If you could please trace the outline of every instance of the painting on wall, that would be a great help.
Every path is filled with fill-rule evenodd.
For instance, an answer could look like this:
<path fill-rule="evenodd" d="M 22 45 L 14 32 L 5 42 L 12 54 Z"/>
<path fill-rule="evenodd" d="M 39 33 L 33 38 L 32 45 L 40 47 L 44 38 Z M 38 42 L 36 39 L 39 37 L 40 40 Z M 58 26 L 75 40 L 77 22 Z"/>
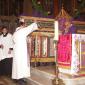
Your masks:
<path fill-rule="evenodd" d="M 47 37 L 42 37 L 42 57 L 47 57 L 48 54 L 47 49 L 48 45 L 47 47 L 48 42 L 47 44 L 48 40 Z"/>
<path fill-rule="evenodd" d="M 55 38 L 51 37 L 49 39 L 49 47 L 48 45 L 49 49 L 49 57 L 51 57 L 55 56 L 55 52 L 54 45 L 54 39 Z"/>

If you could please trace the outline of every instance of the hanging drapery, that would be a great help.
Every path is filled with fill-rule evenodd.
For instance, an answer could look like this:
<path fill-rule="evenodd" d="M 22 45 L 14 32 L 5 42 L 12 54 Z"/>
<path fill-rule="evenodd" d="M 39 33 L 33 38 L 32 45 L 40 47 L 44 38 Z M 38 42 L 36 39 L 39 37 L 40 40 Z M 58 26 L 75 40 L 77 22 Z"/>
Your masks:
<path fill-rule="evenodd" d="M 71 42 L 72 40 L 71 35 L 60 35 L 59 37 L 58 50 L 58 62 L 60 65 L 71 66 L 71 50 L 72 52 L 71 46 Z"/>

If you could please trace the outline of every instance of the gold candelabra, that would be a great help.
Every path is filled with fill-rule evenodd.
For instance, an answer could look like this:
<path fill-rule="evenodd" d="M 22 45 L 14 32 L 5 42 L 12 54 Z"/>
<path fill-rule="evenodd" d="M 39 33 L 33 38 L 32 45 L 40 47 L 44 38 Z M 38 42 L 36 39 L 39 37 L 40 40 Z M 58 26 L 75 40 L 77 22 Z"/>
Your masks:
<path fill-rule="evenodd" d="M 53 85 L 65 85 L 63 82 L 63 80 L 59 78 L 59 74 L 58 63 L 58 56 L 57 52 L 58 48 L 57 50 L 58 46 L 58 41 L 56 40 L 54 40 L 54 44 L 55 54 L 55 78 L 53 80 Z"/>

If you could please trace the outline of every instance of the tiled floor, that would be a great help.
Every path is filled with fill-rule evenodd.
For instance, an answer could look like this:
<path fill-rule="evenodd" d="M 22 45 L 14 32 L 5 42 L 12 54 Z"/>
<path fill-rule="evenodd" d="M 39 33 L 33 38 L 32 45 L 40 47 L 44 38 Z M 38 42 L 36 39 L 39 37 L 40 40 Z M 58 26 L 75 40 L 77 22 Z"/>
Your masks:
<path fill-rule="evenodd" d="M 0 78 L 0 85 L 21 85 L 23 84 L 19 84 L 13 81 L 12 79 L 5 76 L 1 77 Z M 27 84 L 25 85 L 32 85 L 27 82 Z"/>
<path fill-rule="evenodd" d="M 55 67 L 54 66 L 38 66 L 38 67 L 31 69 L 31 81 L 29 82 L 29 78 L 27 82 L 28 82 L 27 85 L 41 85 L 42 84 L 42 85 L 50 85 L 50 84 L 42 84 L 43 82 L 46 83 L 49 82 L 49 80 L 46 80 L 46 77 L 48 79 L 47 76 L 50 78 L 48 74 L 52 74 L 52 75 L 50 75 L 52 77 L 52 75 L 55 75 Z M 64 80 L 66 82 L 66 85 L 85 85 L 85 82 L 84 82 L 85 81 L 85 77 L 84 78 L 78 78 L 76 79 L 76 78 L 75 79 L 72 79 L 68 77 L 68 79 L 66 79 L 67 77 L 64 76 L 64 75 L 61 75 L 61 77 L 63 77 L 64 78 Z M 0 77 L 0 85 L 19 85 L 19 84 L 12 81 L 11 78 L 7 78 L 7 77 Z M 35 84 L 31 82 L 36 82 L 37 81 L 38 84 Z M 74 84 L 74 83 L 78 82 L 77 84 Z M 38 83 L 38 80 L 41 84 Z M 4 82 L 5 84 L 2 84 Z M 73 84 L 71 84 L 73 82 Z M 45 82 L 45 81 L 47 81 Z M 47 73 L 47 74 L 46 74 Z M 63 76 L 64 76 L 64 77 Z M 70 83 L 71 82 L 71 83 Z M 21 85 L 21 84 L 20 85 Z"/>
<path fill-rule="evenodd" d="M 70 76 L 66 74 L 62 74 L 61 72 L 59 76 L 63 81 L 65 83 L 65 85 L 85 85 L 85 77 L 83 76 L 83 77 L 77 77 L 77 78 L 73 77 L 71 75 Z M 42 74 L 40 75 L 42 77 L 44 74 L 41 73 L 42 71 L 46 73 L 46 72 L 50 74 L 55 75 L 55 67 L 54 66 L 38 66 L 38 67 L 34 68 L 37 69 L 41 71 L 40 73 Z M 35 78 L 37 77 L 35 76 Z M 60 83 L 59 85 L 61 85 Z M 35 71 L 33 73 L 35 72 L 36 73 Z M 39 72 L 38 73 L 39 74 Z M 34 69 L 33 69 L 34 70 Z"/>
<path fill-rule="evenodd" d="M 49 73 L 55 75 L 55 69 L 56 71 L 55 66 L 38 66 L 40 67 L 36 67 L 36 69 Z"/>

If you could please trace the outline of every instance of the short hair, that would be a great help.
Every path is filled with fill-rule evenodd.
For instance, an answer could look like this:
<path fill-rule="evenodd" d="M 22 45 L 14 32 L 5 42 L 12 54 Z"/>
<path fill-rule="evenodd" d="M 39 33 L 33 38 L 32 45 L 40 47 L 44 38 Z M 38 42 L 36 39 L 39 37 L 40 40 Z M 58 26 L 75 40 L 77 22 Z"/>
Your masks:
<path fill-rule="evenodd" d="M 3 26 L 2 29 L 6 28 L 8 31 L 8 27 L 7 26 Z"/>

